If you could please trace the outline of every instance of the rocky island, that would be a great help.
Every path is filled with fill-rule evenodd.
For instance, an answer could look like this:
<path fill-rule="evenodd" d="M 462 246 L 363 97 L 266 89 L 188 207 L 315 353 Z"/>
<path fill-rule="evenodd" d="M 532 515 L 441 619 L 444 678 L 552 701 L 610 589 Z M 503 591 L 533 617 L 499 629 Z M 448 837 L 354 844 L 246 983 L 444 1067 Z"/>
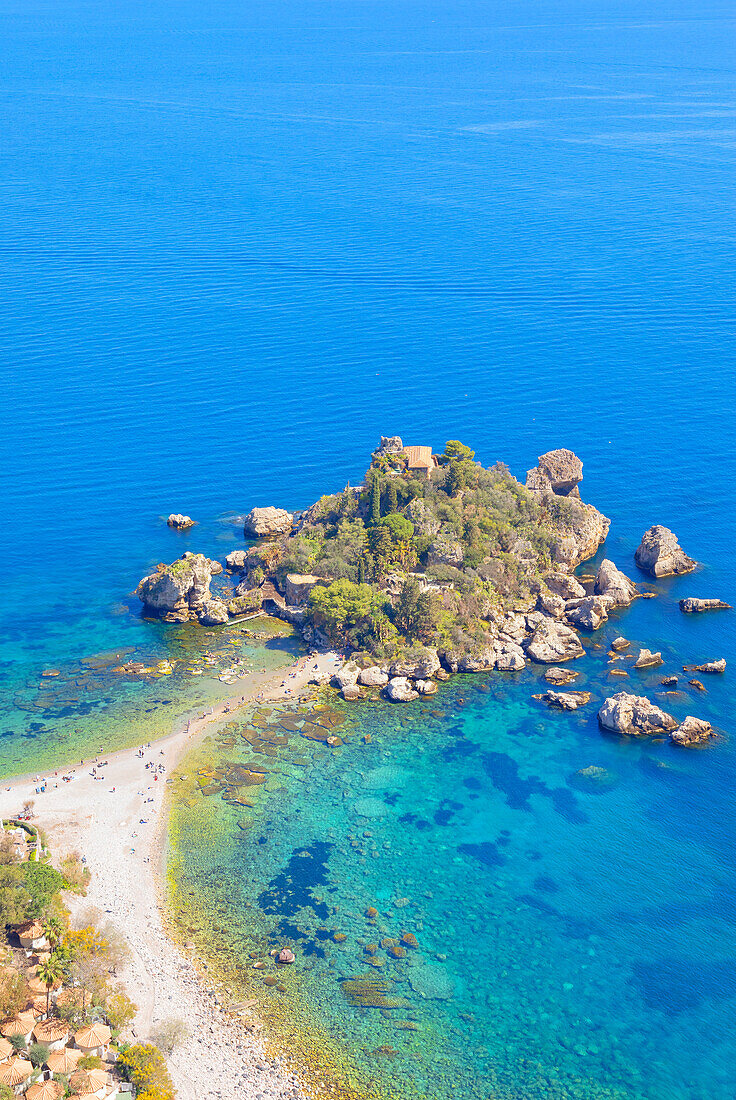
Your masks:
<path fill-rule="evenodd" d="M 469 447 L 454 439 L 437 455 L 428 447 L 405 447 L 400 437 L 383 437 L 371 460 L 362 485 L 323 497 L 299 515 L 276 507 L 253 508 L 244 519 L 244 536 L 251 544 L 228 555 L 224 564 L 190 552 L 143 579 L 136 589 L 146 615 L 172 622 L 196 621 L 211 626 L 262 609 L 298 625 L 309 642 L 337 645 L 353 653 L 354 676 L 346 670 L 342 688 L 358 689 L 358 672 L 371 669 L 374 682 L 384 677 L 389 699 L 423 691 L 437 671 L 517 670 L 529 660 L 552 665 L 584 655 L 577 630 L 597 630 L 612 608 L 626 606 L 638 595 L 636 585 L 610 561 L 604 561 L 587 587 L 571 574 L 578 565 L 595 554 L 608 534 L 609 520 L 581 498 L 582 461 L 564 448 L 543 454 L 522 485 L 502 462 L 484 469 Z"/>
<path fill-rule="evenodd" d="M 342 649 L 347 660 L 331 679 L 346 700 L 358 700 L 365 689 L 379 689 L 391 702 L 406 702 L 437 692 L 437 683 L 454 673 L 515 672 L 532 663 L 549 666 L 544 679 L 557 686 L 572 683 L 577 673 L 557 666 L 585 656 L 583 636 L 599 630 L 614 609 L 626 608 L 645 592 L 607 557 L 592 575 L 577 577 L 574 569 L 595 555 L 607 537 L 610 521 L 581 497 L 582 462 L 571 450 L 557 449 L 541 455 L 522 485 L 501 461 L 485 469 L 467 445 L 451 439 L 439 455 L 426 446 L 404 446 L 401 437 L 382 437 L 361 485 L 322 497 L 301 514 L 274 507 L 254 507 L 243 519 L 244 547 L 228 553 L 224 564 L 190 552 L 141 580 L 136 590 L 146 615 L 172 622 L 194 621 L 212 626 L 264 611 L 297 625 L 308 644 Z M 606 701 L 598 716 L 602 728 L 627 735 L 668 731 L 682 745 L 706 739 L 702 730 L 676 729 L 677 722 L 643 698 L 620 693 Z M 656 578 L 691 571 L 696 566 L 667 527 L 651 527 L 634 555 L 639 568 Z M 558 709 L 573 710 L 589 701 L 589 693 L 548 691 L 535 697 Z M 662 654 L 642 647 L 632 664 L 637 671 L 663 665 Z M 612 658 L 631 644 L 620 636 L 612 642 Z"/>

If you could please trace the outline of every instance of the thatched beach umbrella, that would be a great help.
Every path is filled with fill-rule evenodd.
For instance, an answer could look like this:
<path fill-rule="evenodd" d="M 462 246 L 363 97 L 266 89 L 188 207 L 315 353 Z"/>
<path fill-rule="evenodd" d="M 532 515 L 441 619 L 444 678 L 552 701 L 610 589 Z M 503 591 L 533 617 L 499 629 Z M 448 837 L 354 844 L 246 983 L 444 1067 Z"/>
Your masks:
<path fill-rule="evenodd" d="M 35 1026 L 36 1018 L 33 1011 L 27 1010 L 17 1015 L 4 1021 L 0 1027 L 0 1035 L 9 1039 L 17 1035 L 30 1036 Z"/>
<path fill-rule="evenodd" d="M 46 1005 L 47 999 L 45 995 L 38 994 L 30 1000 L 26 1010 L 28 1011 L 32 1011 L 37 1018 L 46 1014 Z"/>
<path fill-rule="evenodd" d="M 77 1067 L 79 1061 L 83 1056 L 83 1052 L 72 1048 L 67 1047 L 57 1051 L 51 1052 L 48 1057 L 46 1063 L 49 1069 L 54 1073 L 68 1075 L 72 1073 Z"/>
<path fill-rule="evenodd" d="M 65 1043 L 69 1035 L 69 1024 L 57 1018 L 51 1017 L 35 1025 L 34 1034 L 36 1041 L 45 1045 L 57 1044 L 57 1045 Z"/>
<path fill-rule="evenodd" d="M 25 1094 L 27 1100 L 60 1100 L 64 1093 L 64 1089 L 60 1082 L 52 1080 L 47 1080 L 31 1085 L 27 1090 Z"/>
<path fill-rule="evenodd" d="M 18 1057 L 9 1062 L 0 1064 L 0 1083 L 5 1084 L 12 1088 L 22 1084 L 29 1078 L 34 1071 L 32 1063 L 20 1057 Z"/>
<path fill-rule="evenodd" d="M 97 1068 L 89 1070 L 78 1069 L 71 1075 L 69 1083 L 74 1092 L 80 1095 L 87 1096 L 103 1095 L 108 1082 L 108 1073 L 103 1069 Z"/>
<path fill-rule="evenodd" d="M 14 1048 L 12 1045 L 7 1039 L 0 1037 L 0 1062 L 6 1061 L 14 1052 Z"/>
<path fill-rule="evenodd" d="M 97 1022 L 82 1028 L 75 1033 L 75 1042 L 77 1047 L 87 1053 L 94 1053 L 98 1054 L 106 1048 L 110 1041 L 111 1037 L 111 1030 L 107 1025 Z"/>

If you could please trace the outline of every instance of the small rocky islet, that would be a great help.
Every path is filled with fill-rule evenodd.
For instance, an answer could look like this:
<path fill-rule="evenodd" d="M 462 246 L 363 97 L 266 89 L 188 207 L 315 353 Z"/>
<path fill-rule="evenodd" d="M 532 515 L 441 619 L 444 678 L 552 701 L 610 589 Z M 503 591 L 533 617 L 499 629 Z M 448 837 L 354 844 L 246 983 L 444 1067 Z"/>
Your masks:
<path fill-rule="evenodd" d="M 556 449 L 541 455 L 522 485 L 502 462 L 484 469 L 469 446 L 452 439 L 440 455 L 427 446 L 404 446 L 401 437 L 382 437 L 361 484 L 321 498 L 301 514 L 270 506 L 253 508 L 243 519 L 243 534 L 250 544 L 229 553 L 224 563 L 190 552 L 141 579 L 136 590 L 146 616 L 174 623 L 193 621 L 205 626 L 216 626 L 265 612 L 297 626 L 308 645 L 341 648 L 348 657 L 331 681 L 347 702 L 378 690 L 391 702 L 404 703 L 437 693 L 438 683 L 455 673 L 517 672 L 531 663 L 549 666 L 544 678 L 556 688 L 572 683 L 576 673 L 561 666 L 585 655 L 584 636 L 599 630 L 613 612 L 655 593 L 644 590 L 607 557 L 592 576 L 575 576 L 575 569 L 596 554 L 607 538 L 611 521 L 580 496 L 583 463 L 570 449 Z M 666 733 L 675 744 L 696 745 L 716 735 L 708 723 L 690 716 L 680 724 L 645 698 L 620 691 L 605 700 L 598 713 L 600 728 L 630 737 Z M 655 524 L 645 532 L 633 558 L 641 571 L 655 579 L 690 573 L 698 567 L 668 528 Z M 547 690 L 538 698 L 557 710 L 574 710 L 590 702 L 590 693 Z M 684 613 L 730 608 L 721 600 L 689 597 L 679 602 Z M 632 663 L 637 671 L 663 665 L 662 654 L 642 647 Z M 620 636 L 611 643 L 611 661 L 625 660 L 630 643 Z M 717 658 L 687 670 L 722 673 L 726 661 Z M 186 529 L 190 517 L 171 514 L 170 526 Z M 615 668 L 610 676 L 628 676 L 624 668 Z"/>

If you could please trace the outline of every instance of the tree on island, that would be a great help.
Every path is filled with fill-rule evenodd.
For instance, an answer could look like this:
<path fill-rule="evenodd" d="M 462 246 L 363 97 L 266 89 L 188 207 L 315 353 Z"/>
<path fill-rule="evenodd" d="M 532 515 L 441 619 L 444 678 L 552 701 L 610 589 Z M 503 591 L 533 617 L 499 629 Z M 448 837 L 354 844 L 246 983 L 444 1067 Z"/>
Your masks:
<path fill-rule="evenodd" d="M 397 627 L 406 637 L 408 641 L 426 641 L 431 638 L 436 627 L 436 614 L 430 592 L 423 591 L 417 579 L 410 576 L 404 583 L 400 592 L 394 612 L 394 621 Z"/>

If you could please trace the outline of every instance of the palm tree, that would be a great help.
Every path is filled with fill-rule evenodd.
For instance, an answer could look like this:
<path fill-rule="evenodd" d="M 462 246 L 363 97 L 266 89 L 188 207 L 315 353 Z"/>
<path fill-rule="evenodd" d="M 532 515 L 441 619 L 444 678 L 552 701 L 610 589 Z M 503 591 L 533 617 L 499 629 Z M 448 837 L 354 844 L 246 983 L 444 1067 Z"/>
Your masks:
<path fill-rule="evenodd" d="M 58 918 L 52 916 L 47 918 L 43 923 L 43 928 L 44 934 L 49 942 L 52 951 L 56 948 L 61 938 L 63 931 L 63 927 Z"/>
<path fill-rule="evenodd" d="M 62 978 L 63 970 L 60 962 L 52 953 L 47 960 L 40 964 L 38 971 L 38 976 L 41 981 L 46 987 L 46 1011 L 48 1016 L 50 1009 L 50 995 L 52 987 Z"/>

